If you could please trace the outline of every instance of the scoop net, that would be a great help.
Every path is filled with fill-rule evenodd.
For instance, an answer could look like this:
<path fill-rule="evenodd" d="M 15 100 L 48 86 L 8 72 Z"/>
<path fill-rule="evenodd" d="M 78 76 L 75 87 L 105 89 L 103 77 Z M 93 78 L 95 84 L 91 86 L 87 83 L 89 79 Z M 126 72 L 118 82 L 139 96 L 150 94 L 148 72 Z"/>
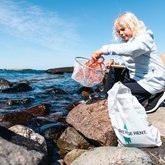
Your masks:
<path fill-rule="evenodd" d="M 100 83 L 103 80 L 105 73 L 106 68 L 105 70 L 104 58 L 101 56 L 97 61 L 93 61 L 87 58 L 81 57 L 76 57 L 75 60 L 74 69 L 72 74 L 72 78 L 76 81 L 78 82 L 84 86 L 89 87 L 91 87 L 95 85 Z"/>

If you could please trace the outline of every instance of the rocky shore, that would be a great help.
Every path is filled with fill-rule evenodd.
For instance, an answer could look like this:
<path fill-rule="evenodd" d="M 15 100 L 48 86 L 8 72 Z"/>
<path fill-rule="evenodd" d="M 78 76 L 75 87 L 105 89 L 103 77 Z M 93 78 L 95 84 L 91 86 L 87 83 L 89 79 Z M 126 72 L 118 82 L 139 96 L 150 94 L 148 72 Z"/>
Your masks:
<path fill-rule="evenodd" d="M 0 161 L 2 165 L 17 165 L 15 164 L 24 165 L 111 165 L 155 165 L 165 165 L 165 121 L 164 117 L 165 113 L 165 108 L 163 103 L 156 112 L 147 115 L 149 122 L 159 129 L 161 135 L 162 143 L 160 147 L 145 148 L 123 147 L 119 146 L 116 135 L 112 126 L 110 118 L 108 114 L 108 100 L 103 97 L 97 97 L 84 101 L 74 102 L 65 107 L 65 114 L 61 112 L 54 114 L 50 114 L 50 103 L 43 103 L 36 106 L 15 112 L 15 111 L 1 115 L 0 118 Z M 86 88 L 84 87 L 78 90 L 78 94 L 88 97 L 93 92 L 93 88 Z M 0 81 L 0 85 L 3 84 L 3 90 L 11 91 L 10 84 L 5 84 L 6 89 L 4 89 L 4 81 Z M 27 85 L 20 88 L 25 90 L 29 89 Z M 100 94 L 102 86 L 96 90 Z M 21 100 L 27 102 L 31 100 Z M 59 90 L 58 93 L 63 92 Z"/>
<path fill-rule="evenodd" d="M 165 108 L 161 107 L 154 113 L 148 115 L 148 120 L 156 127 L 160 130 L 161 136 L 163 143 L 160 147 L 148 148 L 120 147 L 117 142 L 117 138 L 111 124 L 108 114 L 108 109 L 107 100 L 92 100 L 95 101 L 87 105 L 87 102 L 80 103 L 71 110 L 68 114 L 64 123 L 52 122 L 50 125 L 50 121 L 42 118 L 35 118 L 34 114 L 38 110 L 35 108 L 28 112 L 19 112 L 6 115 L 0 117 L 1 126 L 0 129 L 0 150 L 1 152 L 0 161 L 4 165 L 13 164 L 19 164 L 24 165 L 28 164 L 37 165 L 49 165 L 48 157 L 53 150 L 50 150 L 47 145 L 46 140 L 50 139 L 54 141 L 58 147 L 57 154 L 61 156 L 57 157 L 57 162 L 51 164 L 72 165 L 103 165 L 116 164 L 133 165 L 142 164 L 146 165 L 150 164 L 161 165 L 165 164 L 165 122 L 164 118 L 165 112 Z M 32 123 L 32 121 L 38 124 L 42 121 L 43 125 L 38 128 L 41 130 L 35 131 L 28 126 L 27 125 L 27 121 Z M 14 126 L 8 126 L 12 124 Z M 46 123 L 49 123 L 48 127 Z M 47 109 L 43 106 L 45 110 Z"/>

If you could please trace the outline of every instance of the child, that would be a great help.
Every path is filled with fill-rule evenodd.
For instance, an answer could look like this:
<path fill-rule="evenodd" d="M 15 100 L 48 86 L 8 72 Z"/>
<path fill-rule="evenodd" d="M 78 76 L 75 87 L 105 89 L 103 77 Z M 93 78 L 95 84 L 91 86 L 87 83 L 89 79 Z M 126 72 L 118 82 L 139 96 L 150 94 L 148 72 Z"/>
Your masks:
<path fill-rule="evenodd" d="M 156 45 L 153 38 L 153 34 L 151 30 L 146 30 L 146 27 L 142 21 L 138 20 L 136 16 L 133 13 L 127 12 L 117 18 L 114 23 L 114 40 L 121 39 L 121 43 L 115 44 L 105 45 L 101 48 L 92 54 L 92 60 L 94 61 L 98 59 L 102 55 L 117 55 L 122 58 L 117 59 L 113 59 L 109 60 L 106 64 L 110 69 L 107 80 L 103 91 L 106 95 L 108 91 L 114 84 L 114 83 L 120 80 L 126 86 L 130 89 L 132 93 L 145 108 L 147 113 L 154 112 L 165 99 L 164 87 L 165 89 L 165 69 L 162 62 L 160 57 L 158 54 Z M 126 67 L 123 69 L 117 69 L 111 66 L 111 65 L 116 63 Z"/>

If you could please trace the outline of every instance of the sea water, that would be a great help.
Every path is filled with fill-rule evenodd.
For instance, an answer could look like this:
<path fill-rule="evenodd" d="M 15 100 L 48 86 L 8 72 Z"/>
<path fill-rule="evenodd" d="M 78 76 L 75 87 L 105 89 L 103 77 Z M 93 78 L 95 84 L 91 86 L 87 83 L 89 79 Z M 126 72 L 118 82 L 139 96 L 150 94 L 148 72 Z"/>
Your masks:
<path fill-rule="evenodd" d="M 71 73 L 57 74 L 50 74 L 45 72 L 45 70 L 32 70 L 28 69 L 30 70 L 0 70 L 0 78 L 7 80 L 15 85 L 21 83 L 28 83 L 29 86 L 32 87 L 32 91 L 21 92 L 7 93 L 1 92 L 0 96 L 0 113 L 5 113 L 10 110 L 11 111 L 13 111 L 17 109 L 26 109 L 41 103 L 48 103 L 52 105 L 52 111 L 58 111 L 62 110 L 69 104 L 75 101 L 78 101 L 82 99 L 81 95 L 77 93 L 77 91 L 81 86 L 80 84 L 74 81 L 71 77 Z M 22 105 L 24 104 L 10 106 L 5 104 L 6 101 L 11 100 L 21 100 L 25 98 L 33 98 L 34 101 L 30 104 L 28 104 Z M 66 94 L 46 94 L 48 90 L 54 89 L 55 88 L 60 89 L 66 92 Z"/>

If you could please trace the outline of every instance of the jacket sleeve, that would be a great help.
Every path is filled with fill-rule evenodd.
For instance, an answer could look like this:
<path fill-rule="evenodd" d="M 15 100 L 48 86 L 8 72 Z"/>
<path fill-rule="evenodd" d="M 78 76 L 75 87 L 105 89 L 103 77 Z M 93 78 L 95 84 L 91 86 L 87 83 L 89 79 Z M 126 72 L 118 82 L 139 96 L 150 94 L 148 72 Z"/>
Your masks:
<path fill-rule="evenodd" d="M 114 44 L 106 45 L 102 46 L 102 50 L 103 54 L 108 55 L 108 54 L 112 55 L 127 56 L 136 57 L 149 52 L 150 50 L 151 52 L 151 48 L 153 44 L 153 40 L 149 35 L 145 34 L 144 34 L 140 36 L 129 40 L 128 42 L 119 44 Z"/>

